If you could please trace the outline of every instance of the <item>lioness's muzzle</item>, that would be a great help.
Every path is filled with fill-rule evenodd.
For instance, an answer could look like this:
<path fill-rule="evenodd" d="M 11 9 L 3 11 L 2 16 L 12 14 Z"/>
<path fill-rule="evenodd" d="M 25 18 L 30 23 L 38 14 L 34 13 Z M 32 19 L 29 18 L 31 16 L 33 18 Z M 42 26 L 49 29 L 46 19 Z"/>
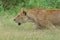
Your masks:
<path fill-rule="evenodd" d="M 18 25 L 21 25 L 21 23 L 18 23 Z"/>
<path fill-rule="evenodd" d="M 14 20 L 15 22 L 15 19 Z"/>

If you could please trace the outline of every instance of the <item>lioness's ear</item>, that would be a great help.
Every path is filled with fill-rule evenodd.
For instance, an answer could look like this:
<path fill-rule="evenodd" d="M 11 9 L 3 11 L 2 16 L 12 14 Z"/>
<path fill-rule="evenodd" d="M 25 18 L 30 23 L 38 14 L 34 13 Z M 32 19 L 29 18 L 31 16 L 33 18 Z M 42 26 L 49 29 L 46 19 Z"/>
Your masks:
<path fill-rule="evenodd" d="M 26 16 L 27 14 L 27 10 L 24 8 L 21 9 L 21 10 L 24 15 Z"/>
<path fill-rule="evenodd" d="M 23 13 L 26 17 L 27 13 L 26 10 L 23 10 Z"/>

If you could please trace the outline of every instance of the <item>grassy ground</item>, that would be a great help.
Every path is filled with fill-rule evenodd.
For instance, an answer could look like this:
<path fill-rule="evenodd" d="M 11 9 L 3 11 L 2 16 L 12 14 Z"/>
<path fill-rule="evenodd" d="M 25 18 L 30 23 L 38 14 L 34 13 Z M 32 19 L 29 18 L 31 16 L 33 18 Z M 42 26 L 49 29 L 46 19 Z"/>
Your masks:
<path fill-rule="evenodd" d="M 28 23 L 28 22 L 24 24 L 23 24 L 20 26 L 19 26 L 13 21 L 14 17 L 13 15 L 8 15 L 11 13 L 7 12 L 3 12 L 6 14 L 4 16 L 1 12 L 0 15 L 0 40 L 60 40 L 60 30 L 58 31 L 54 30 L 52 31 L 44 29 L 45 30 L 35 30 L 31 27 L 33 26 L 32 23 Z"/>

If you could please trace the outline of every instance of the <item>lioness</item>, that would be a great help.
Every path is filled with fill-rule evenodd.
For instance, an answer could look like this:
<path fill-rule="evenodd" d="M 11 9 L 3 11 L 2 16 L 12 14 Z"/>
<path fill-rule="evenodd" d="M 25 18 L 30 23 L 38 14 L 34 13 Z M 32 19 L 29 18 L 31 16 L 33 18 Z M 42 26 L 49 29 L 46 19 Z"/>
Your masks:
<path fill-rule="evenodd" d="M 25 9 L 21 9 L 21 10 L 17 16 L 14 20 L 17 24 L 18 22 L 18 25 L 22 25 L 21 24 L 26 22 L 30 20 L 33 22 L 35 22 L 33 23 L 37 26 L 34 28 L 38 28 L 45 27 L 51 29 L 55 29 L 55 25 L 60 24 L 60 9 L 50 10 L 52 9 L 48 10 L 37 8 L 34 9 L 27 10 Z"/>

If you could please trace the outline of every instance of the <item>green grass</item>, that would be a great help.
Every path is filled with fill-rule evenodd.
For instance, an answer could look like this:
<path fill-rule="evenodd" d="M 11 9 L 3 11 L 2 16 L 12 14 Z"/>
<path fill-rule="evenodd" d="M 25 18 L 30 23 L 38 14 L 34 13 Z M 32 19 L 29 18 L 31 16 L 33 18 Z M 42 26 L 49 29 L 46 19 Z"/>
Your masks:
<path fill-rule="evenodd" d="M 54 30 L 52 31 L 44 29 L 45 30 L 35 30 L 31 27 L 33 26 L 31 22 L 30 23 L 28 22 L 24 24 L 23 24 L 20 26 L 16 25 L 18 24 L 13 21 L 13 20 L 15 17 L 15 15 L 10 15 L 10 13 L 9 12 L 1 12 L 0 17 L 0 40 L 60 40 L 60 30 L 58 31 Z M 2 14 L 4 13 L 5 15 Z"/>
<path fill-rule="evenodd" d="M 28 23 L 22 24 L 21 26 L 16 25 L 18 24 L 13 21 L 14 18 L 14 19 L 18 11 L 20 10 L 20 8 L 23 8 L 23 6 L 24 6 L 24 8 L 31 9 L 31 8 L 58 9 L 60 8 L 60 0 L 58 0 L 56 1 L 56 0 L 29 0 L 28 2 L 27 0 L 24 0 L 25 4 L 23 4 L 22 2 L 18 4 L 18 6 L 15 7 L 13 4 L 16 3 L 14 1 L 17 1 L 17 3 L 19 2 L 17 0 L 10 0 L 10 1 L 7 1 L 9 3 L 10 2 L 10 5 L 7 5 L 7 7 L 5 7 L 5 11 L 4 11 L 3 3 L 4 1 L 2 2 L 2 0 L 0 1 L 0 40 L 60 40 L 60 30 L 57 31 L 57 30 L 53 30 L 54 31 L 46 30 L 45 28 L 44 30 L 35 30 L 33 29 L 33 26 L 31 22 L 27 22 Z M 7 7 L 9 7 L 11 9 L 7 11 L 8 8 Z M 22 0 L 19 0 L 19 1 L 22 1 Z M 24 5 L 25 5 L 25 6 Z M 60 28 L 59 29 L 60 29 Z"/>

